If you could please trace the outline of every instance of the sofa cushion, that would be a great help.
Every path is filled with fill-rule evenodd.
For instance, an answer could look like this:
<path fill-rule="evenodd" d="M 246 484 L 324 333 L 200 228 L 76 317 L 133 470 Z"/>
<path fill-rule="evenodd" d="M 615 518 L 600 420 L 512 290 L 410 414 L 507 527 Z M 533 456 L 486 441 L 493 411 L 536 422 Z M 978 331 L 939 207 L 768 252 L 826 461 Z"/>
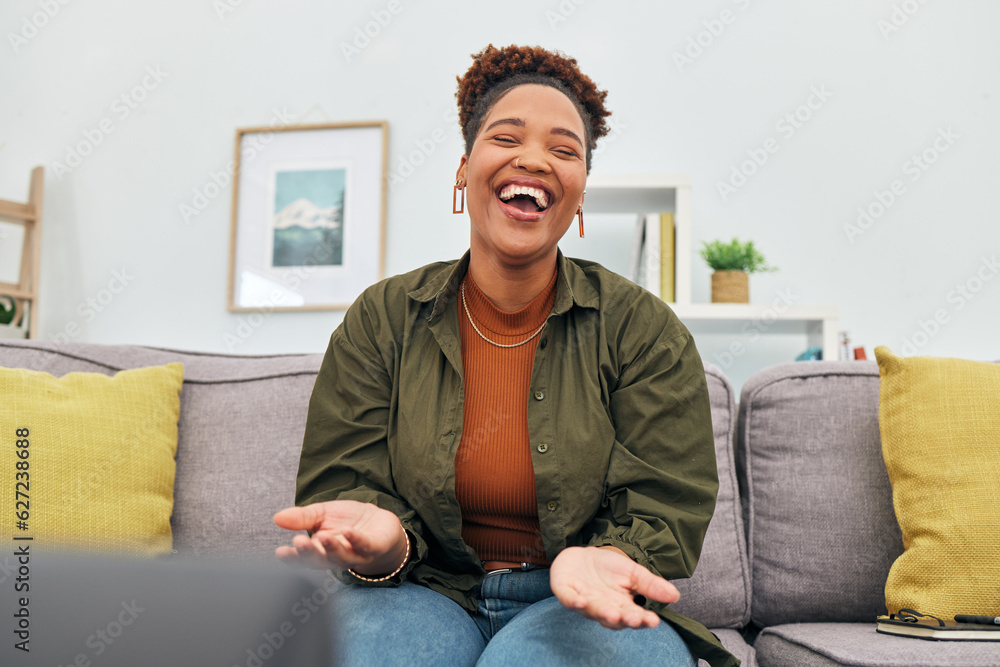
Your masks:
<path fill-rule="evenodd" d="M 322 354 L 255 356 L 198 353 L 122 345 L 58 344 L 33 341 L 0 341 L 0 365 L 41 370 L 58 376 L 75 370 L 112 374 L 123 369 L 177 362 L 183 363 L 185 372 L 179 423 L 172 524 L 175 550 L 190 555 L 224 554 L 236 558 L 271 559 L 276 546 L 287 543 L 289 533 L 271 522 L 274 512 L 294 504 L 295 479 L 309 399 Z"/>
<path fill-rule="evenodd" d="M 736 420 L 735 399 L 733 387 L 723 372 L 710 364 L 705 364 L 711 407 L 719 481 L 719 491 L 715 511 L 707 532 L 701 556 L 693 576 L 689 579 L 674 581 L 682 595 L 680 601 L 671 606 L 679 612 L 695 619 L 710 628 L 737 628 L 747 624 L 750 612 L 750 576 L 745 543 L 733 452 L 733 440 Z"/>
<path fill-rule="evenodd" d="M 874 622 L 866 623 L 808 623 L 781 625 L 767 628 L 760 633 L 754 645 L 760 664 L 793 667 L 824 667 L 841 665 L 875 667 L 951 667 L 959 664 L 965 667 L 995 667 L 1000 664 L 1000 642 L 944 642 L 877 634 Z"/>
<path fill-rule="evenodd" d="M 36 370 L 0 367 L 0 437 L 9 442 L 0 451 L 0 496 L 10 499 L 11 507 L 0 516 L 0 533 L 30 538 L 45 546 L 143 556 L 170 553 L 172 544 L 170 518 L 172 513 L 179 412 L 183 372 L 182 364 L 173 364 L 122 371 L 111 377 L 98 373 L 72 373 L 59 377 Z"/>
<path fill-rule="evenodd" d="M 901 536 L 892 508 L 891 489 L 882 459 L 877 418 L 879 379 L 875 362 L 823 362 L 786 363 L 754 374 L 742 388 L 736 449 L 747 530 L 752 579 L 752 620 L 759 626 L 812 621 L 868 622 L 885 613 L 883 587 L 890 566 L 902 550 Z"/>
<path fill-rule="evenodd" d="M 880 418 L 883 453 L 893 491 L 894 503 L 906 550 L 892 566 L 884 589 L 889 613 L 908 608 L 947 619 L 957 614 L 1000 616 L 1000 563 L 995 559 L 1000 542 L 1000 366 L 991 363 L 933 357 L 899 358 L 884 346 L 875 349 L 881 375 Z"/>

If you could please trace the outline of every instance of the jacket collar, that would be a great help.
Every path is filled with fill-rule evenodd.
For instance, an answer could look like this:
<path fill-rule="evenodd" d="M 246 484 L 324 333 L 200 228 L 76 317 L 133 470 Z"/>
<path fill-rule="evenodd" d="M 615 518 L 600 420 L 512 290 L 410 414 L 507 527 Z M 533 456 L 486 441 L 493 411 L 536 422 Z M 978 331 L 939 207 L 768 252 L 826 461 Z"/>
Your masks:
<path fill-rule="evenodd" d="M 598 309 L 600 305 L 600 296 L 588 279 L 586 273 L 574 260 L 564 257 L 561 250 L 557 249 L 557 263 L 559 275 L 557 279 L 556 298 L 552 313 L 562 315 L 575 305 L 580 307 Z M 458 296 L 460 284 L 468 269 L 470 254 L 467 250 L 463 257 L 455 262 L 450 262 L 431 274 L 428 280 L 420 287 L 409 292 L 407 296 L 421 303 L 433 303 L 428 319 L 435 319 Z"/>

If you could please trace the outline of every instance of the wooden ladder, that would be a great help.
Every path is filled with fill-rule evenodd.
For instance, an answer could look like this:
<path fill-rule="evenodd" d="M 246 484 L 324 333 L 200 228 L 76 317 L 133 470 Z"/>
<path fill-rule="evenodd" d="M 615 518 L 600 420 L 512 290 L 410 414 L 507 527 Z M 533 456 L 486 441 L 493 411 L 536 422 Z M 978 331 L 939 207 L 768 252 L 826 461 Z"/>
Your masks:
<path fill-rule="evenodd" d="M 24 227 L 23 243 L 18 283 L 0 282 L 0 296 L 9 297 L 14 304 L 15 314 L 10 326 L 23 328 L 25 315 L 28 317 L 27 326 L 28 338 L 33 339 L 38 336 L 38 290 L 41 247 L 41 228 L 44 167 L 38 166 L 33 169 L 31 173 L 28 202 L 22 203 L 0 199 L 0 222 L 19 224 Z"/>

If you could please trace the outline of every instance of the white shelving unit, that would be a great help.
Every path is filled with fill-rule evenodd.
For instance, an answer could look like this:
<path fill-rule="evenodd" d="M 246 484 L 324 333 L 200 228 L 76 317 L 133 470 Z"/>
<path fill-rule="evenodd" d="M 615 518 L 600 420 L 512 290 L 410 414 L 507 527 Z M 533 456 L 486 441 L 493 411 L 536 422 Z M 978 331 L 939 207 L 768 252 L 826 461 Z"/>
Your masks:
<path fill-rule="evenodd" d="M 691 304 L 691 231 L 692 227 L 691 210 L 691 176 L 684 174 L 595 175 L 588 177 L 584 207 L 586 213 L 626 213 L 645 214 L 652 211 L 673 212 L 675 225 L 675 288 L 676 304 Z"/>
<path fill-rule="evenodd" d="M 839 309 L 835 306 L 787 306 L 782 313 L 772 305 L 692 303 L 692 241 L 691 176 L 686 174 L 593 174 L 588 179 L 584 210 L 595 213 L 627 213 L 644 214 L 651 211 L 673 212 L 675 228 L 675 301 L 670 305 L 688 327 L 695 332 L 743 335 L 748 323 L 757 323 L 753 329 L 763 334 L 804 334 L 808 340 L 808 345 L 822 347 L 824 359 L 835 360 L 839 358 L 837 335 Z"/>

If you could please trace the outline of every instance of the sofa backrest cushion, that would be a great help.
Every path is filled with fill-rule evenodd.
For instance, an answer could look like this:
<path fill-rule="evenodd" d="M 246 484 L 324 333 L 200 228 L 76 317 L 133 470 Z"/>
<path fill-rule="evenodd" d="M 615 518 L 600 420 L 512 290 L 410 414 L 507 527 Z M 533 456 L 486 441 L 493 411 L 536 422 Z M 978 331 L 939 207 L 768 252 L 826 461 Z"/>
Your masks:
<path fill-rule="evenodd" d="M 783 364 L 756 373 L 744 384 L 741 395 L 736 448 L 752 576 L 752 621 L 761 626 L 800 622 L 872 622 L 876 615 L 885 613 L 884 586 L 889 568 L 902 549 L 902 537 L 892 507 L 892 492 L 882 457 L 878 423 L 879 377 L 875 362 L 803 362 Z"/>
<path fill-rule="evenodd" d="M 678 612 L 695 619 L 710 628 L 740 628 L 749 621 L 751 598 L 750 575 L 738 489 L 733 449 L 736 414 L 735 396 L 733 386 L 723 372 L 713 365 L 706 363 L 706 376 L 710 397 L 719 481 L 719 490 L 715 511 L 707 532 L 701 556 L 693 576 L 689 579 L 674 581 L 682 595 L 680 601 L 672 606 Z"/>
<path fill-rule="evenodd" d="M 178 438 L 172 524 L 174 550 L 192 556 L 222 555 L 250 559 L 271 559 L 275 548 L 287 542 L 290 534 L 274 525 L 270 518 L 276 511 L 294 504 L 295 479 L 309 399 L 322 354 L 257 356 L 196 353 L 132 346 L 0 341 L 0 365 L 45 371 L 59 377 L 73 371 L 99 372 L 111 375 L 120 370 L 179 362 L 184 365 Z"/>

